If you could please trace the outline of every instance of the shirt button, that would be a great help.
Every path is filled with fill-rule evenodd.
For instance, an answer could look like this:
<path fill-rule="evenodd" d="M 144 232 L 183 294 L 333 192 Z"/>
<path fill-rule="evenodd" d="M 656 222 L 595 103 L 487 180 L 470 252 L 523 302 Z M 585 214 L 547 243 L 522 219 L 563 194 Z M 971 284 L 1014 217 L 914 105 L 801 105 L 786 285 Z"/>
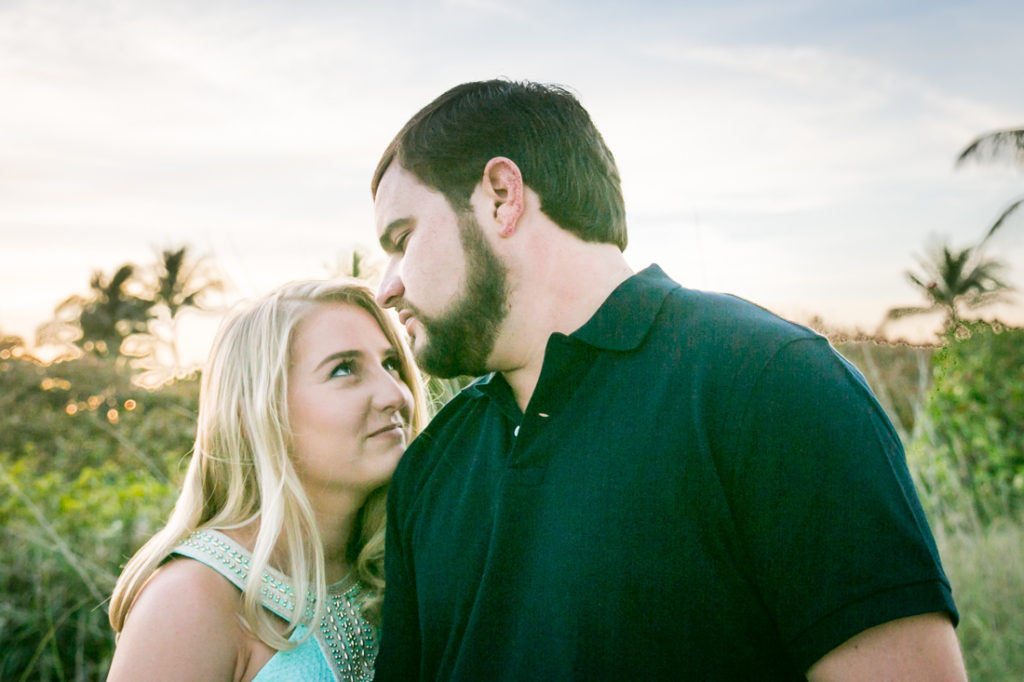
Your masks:
<path fill-rule="evenodd" d="M 514 430 L 514 437 L 517 437 L 519 434 L 520 428 L 521 427 L 517 425 Z"/>

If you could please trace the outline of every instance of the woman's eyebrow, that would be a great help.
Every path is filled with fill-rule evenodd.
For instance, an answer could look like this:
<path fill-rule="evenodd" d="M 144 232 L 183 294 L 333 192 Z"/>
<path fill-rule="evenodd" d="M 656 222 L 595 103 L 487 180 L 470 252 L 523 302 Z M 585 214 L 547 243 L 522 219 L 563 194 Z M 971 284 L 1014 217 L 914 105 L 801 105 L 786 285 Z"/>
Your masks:
<path fill-rule="evenodd" d="M 333 361 L 345 359 L 358 359 L 363 355 L 362 351 L 356 350 L 348 350 L 333 353 L 325 357 L 314 369 L 316 372 L 326 364 Z"/>

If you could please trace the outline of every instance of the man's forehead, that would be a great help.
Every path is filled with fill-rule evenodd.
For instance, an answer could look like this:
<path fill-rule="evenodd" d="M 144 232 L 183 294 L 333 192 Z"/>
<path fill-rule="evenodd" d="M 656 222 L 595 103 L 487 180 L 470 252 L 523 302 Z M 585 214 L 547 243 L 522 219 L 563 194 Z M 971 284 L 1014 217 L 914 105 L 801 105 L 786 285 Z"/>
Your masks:
<path fill-rule="evenodd" d="M 390 165 L 381 178 L 374 201 L 374 206 L 378 233 L 383 232 L 391 222 L 404 218 L 414 218 L 423 211 L 445 210 L 450 208 L 447 198 L 439 191 L 425 184 L 413 173 L 396 162 Z"/>
<path fill-rule="evenodd" d="M 426 188 L 416 175 L 404 167 L 396 160 L 389 165 L 381 177 L 377 190 L 377 198 L 379 199 L 382 194 L 386 194 L 397 188 L 408 186 L 418 186 Z"/>
<path fill-rule="evenodd" d="M 374 199 L 374 208 L 377 235 L 382 235 L 391 223 L 402 218 L 403 207 L 401 201 L 406 192 L 401 191 L 400 182 L 401 167 L 397 163 L 393 163 L 384 173 L 378 186 Z"/>
<path fill-rule="evenodd" d="M 409 198 L 420 188 L 426 189 L 413 174 L 395 162 L 390 165 L 381 178 L 374 200 L 374 205 L 379 221 L 384 213 L 407 210 L 410 203 Z M 397 216 L 391 216 L 388 221 Z"/>

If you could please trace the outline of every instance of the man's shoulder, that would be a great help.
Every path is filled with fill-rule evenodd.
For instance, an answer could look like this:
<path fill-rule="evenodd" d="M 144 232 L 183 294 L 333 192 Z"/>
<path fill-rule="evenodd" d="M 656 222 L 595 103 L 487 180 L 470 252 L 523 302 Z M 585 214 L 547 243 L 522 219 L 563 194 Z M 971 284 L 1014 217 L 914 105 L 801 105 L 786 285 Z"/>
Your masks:
<path fill-rule="evenodd" d="M 629 293 L 631 307 L 646 299 L 659 300 L 658 314 L 653 322 L 658 331 L 683 335 L 692 340 L 718 341 L 727 336 L 731 336 L 738 340 L 750 339 L 752 343 L 763 343 L 774 338 L 783 343 L 802 338 L 820 338 L 818 334 L 803 326 L 788 320 L 756 303 L 733 294 L 704 291 L 683 286 L 670 277 L 658 265 L 652 265 L 635 276 L 636 285 Z"/>
<path fill-rule="evenodd" d="M 482 389 L 495 379 L 495 373 L 475 379 L 461 389 L 440 408 L 417 439 L 417 441 L 424 440 L 425 444 L 436 440 L 436 434 L 450 427 L 467 418 L 477 409 L 482 406 L 481 399 L 485 397 Z"/>
<path fill-rule="evenodd" d="M 491 377 L 482 377 L 470 383 L 449 400 L 431 419 L 429 423 L 412 442 L 400 461 L 393 480 L 392 490 L 402 486 L 411 479 L 418 479 L 434 467 L 446 448 L 451 444 L 455 434 L 467 423 L 476 419 L 477 411 L 486 408 L 484 396 L 480 389 Z"/>
<path fill-rule="evenodd" d="M 731 294 L 708 292 L 679 287 L 668 294 L 655 324 L 655 332 L 664 335 L 674 336 L 690 348 L 718 354 L 731 352 L 746 353 L 754 351 L 772 353 L 791 342 L 799 340 L 818 340 L 827 343 L 824 338 L 809 328 L 786 319 L 755 303 Z"/>

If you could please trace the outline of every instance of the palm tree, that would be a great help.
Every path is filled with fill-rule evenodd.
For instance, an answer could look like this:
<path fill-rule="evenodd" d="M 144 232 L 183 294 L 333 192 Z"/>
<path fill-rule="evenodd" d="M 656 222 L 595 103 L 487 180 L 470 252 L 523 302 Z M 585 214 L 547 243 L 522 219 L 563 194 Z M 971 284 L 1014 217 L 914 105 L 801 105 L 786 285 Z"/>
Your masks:
<path fill-rule="evenodd" d="M 190 258 L 187 245 L 179 248 L 163 250 L 154 268 L 156 279 L 153 285 L 153 319 L 164 323 L 167 331 L 163 337 L 150 331 L 154 338 L 164 343 L 170 348 L 175 369 L 181 364 L 177 336 L 177 319 L 180 313 L 189 308 L 202 309 L 209 294 L 222 289 L 224 284 L 208 265 L 204 258 Z"/>
<path fill-rule="evenodd" d="M 173 319 L 184 307 L 199 307 L 199 300 L 214 283 L 206 278 L 199 282 L 198 271 L 201 260 L 187 264 L 187 245 L 175 250 L 165 250 L 161 252 L 157 268 L 159 278 L 154 297 L 155 302 L 166 306 Z"/>
<path fill-rule="evenodd" d="M 148 322 L 153 301 L 127 291 L 134 282 L 135 265 L 123 264 L 108 278 L 100 271 L 93 272 L 90 282 L 91 293 L 86 296 L 73 295 L 59 304 L 55 312 L 55 320 L 40 329 L 39 336 L 42 341 L 64 344 L 79 343 L 83 349 L 102 357 L 118 353 L 122 341 L 128 336 L 145 330 Z"/>
<path fill-rule="evenodd" d="M 956 162 L 959 167 L 971 160 L 980 162 L 997 161 L 1008 161 L 1024 168 L 1024 129 L 1007 129 L 987 133 L 980 136 L 971 142 L 959 155 Z M 1024 196 L 1010 203 L 990 228 L 982 240 L 984 242 L 995 233 L 1014 212 L 1024 204 Z"/>
<path fill-rule="evenodd" d="M 954 328 L 963 321 L 962 308 L 974 309 L 999 301 L 1012 289 L 1003 277 L 1007 264 L 982 254 L 982 249 L 986 243 L 1024 202 L 1023 197 L 1011 203 L 1001 214 L 977 244 L 960 249 L 953 248 L 946 242 L 938 244 L 926 258 L 917 258 L 922 272 L 907 271 L 906 276 L 926 297 L 928 305 L 893 308 L 886 313 L 886 321 L 938 310 L 944 311 L 946 330 Z M 972 160 L 977 161 L 1009 160 L 1024 167 L 1024 129 L 1007 129 L 984 134 L 972 141 L 957 157 L 957 166 Z"/>
<path fill-rule="evenodd" d="M 1001 300 L 1011 288 L 1001 276 L 1006 266 L 1000 261 L 984 256 L 980 250 L 982 243 L 960 249 L 953 248 L 945 241 L 933 247 L 928 257 L 918 257 L 920 272 L 909 271 L 905 273 L 909 281 L 924 293 L 928 305 L 891 308 L 886 315 L 886 320 L 893 320 L 912 315 L 941 311 L 945 314 L 945 326 L 947 330 L 955 328 L 963 321 L 962 309 L 976 309 Z"/>

